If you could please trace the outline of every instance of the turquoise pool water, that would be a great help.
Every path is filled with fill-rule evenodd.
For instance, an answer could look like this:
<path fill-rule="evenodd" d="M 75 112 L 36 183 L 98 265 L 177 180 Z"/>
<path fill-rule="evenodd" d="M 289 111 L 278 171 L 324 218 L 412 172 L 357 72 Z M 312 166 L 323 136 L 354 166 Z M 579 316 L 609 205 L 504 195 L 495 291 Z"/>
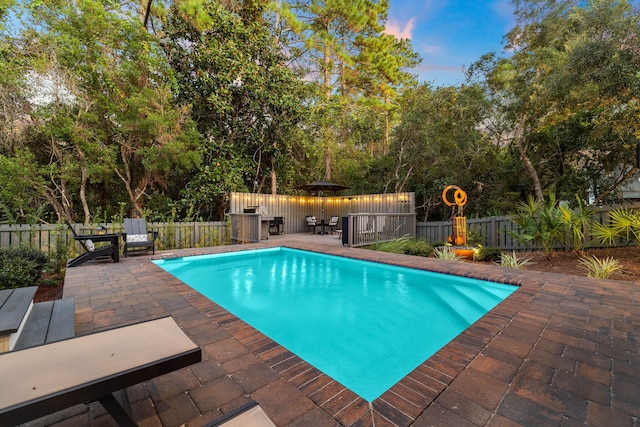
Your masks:
<path fill-rule="evenodd" d="M 373 401 L 515 290 L 513 286 L 285 248 L 267 249 L 154 261 L 162 268 L 200 292 L 224 308 L 367 400 Z"/>

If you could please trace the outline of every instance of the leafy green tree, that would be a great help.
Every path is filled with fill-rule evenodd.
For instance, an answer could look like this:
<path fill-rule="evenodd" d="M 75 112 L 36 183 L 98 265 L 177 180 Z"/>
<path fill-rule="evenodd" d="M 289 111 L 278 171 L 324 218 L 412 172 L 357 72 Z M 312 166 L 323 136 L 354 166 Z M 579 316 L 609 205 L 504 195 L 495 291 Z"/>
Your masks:
<path fill-rule="evenodd" d="M 164 26 L 165 33 L 163 44 L 166 55 L 177 76 L 176 96 L 180 103 L 191 106 L 193 119 L 204 139 L 201 149 L 202 167 L 194 171 L 194 176 L 183 195 L 196 205 L 205 217 L 222 217 L 225 207 L 224 195 L 229 191 L 249 190 L 260 193 L 268 179 L 275 180 L 275 170 L 286 170 L 288 161 L 299 147 L 291 136 L 304 114 L 302 100 L 303 88 L 300 82 L 286 66 L 284 57 L 279 53 L 274 38 L 261 17 L 259 4 L 250 5 L 235 13 L 212 1 L 207 1 L 200 12 L 207 15 L 207 25 L 198 26 L 177 7 L 173 7 Z"/>
<path fill-rule="evenodd" d="M 501 124 L 501 137 L 515 148 L 531 183 L 531 188 L 536 198 L 542 200 L 545 192 L 552 191 L 563 198 L 579 194 L 585 199 L 588 186 L 598 192 L 598 199 L 604 199 L 633 173 L 633 150 L 638 133 L 637 107 L 639 46 L 637 31 L 638 15 L 626 1 L 596 0 L 585 2 L 569 0 L 553 2 L 516 0 L 515 4 L 518 25 L 506 35 L 506 49 L 514 52 L 503 59 L 489 53 L 469 70 L 483 76 L 487 91 L 496 107 L 494 115 Z"/>
<path fill-rule="evenodd" d="M 389 146 L 389 136 L 394 120 L 395 102 L 399 88 L 413 81 L 413 77 L 404 70 L 419 63 L 417 54 L 413 52 L 407 40 L 398 40 L 392 36 L 382 33 L 387 17 L 388 1 L 361 0 L 349 2 L 335 0 L 319 1 L 295 0 L 284 3 L 277 11 L 278 15 L 290 31 L 287 38 L 280 40 L 292 54 L 292 63 L 309 82 L 312 91 L 310 100 L 313 110 L 313 120 L 310 128 L 316 141 L 323 149 L 322 165 L 317 169 L 322 170 L 324 179 L 331 180 L 336 158 L 338 153 L 345 147 L 348 153 L 352 147 L 386 152 Z M 352 124 L 360 120 L 362 116 L 377 119 L 371 129 L 379 129 L 379 133 L 373 138 L 362 140 L 356 138 L 360 135 L 352 133 Z"/>
<path fill-rule="evenodd" d="M 45 3 L 33 2 L 30 9 L 32 20 L 24 35 L 38 56 L 32 63 L 34 72 L 49 75 L 68 95 L 66 101 L 58 97 L 45 101 L 39 110 L 37 132 L 41 140 L 47 142 L 47 149 L 38 153 L 55 161 L 41 170 L 59 193 L 56 197 L 70 205 L 77 188 L 83 207 L 86 223 L 90 220 L 87 192 L 90 184 L 98 186 L 107 182 L 111 173 L 119 179 L 136 215 L 143 215 L 147 191 L 166 185 L 165 178 L 172 170 L 191 167 L 199 161 L 193 150 L 198 136 L 191 125 L 187 109 L 174 107 L 170 89 L 173 77 L 154 38 L 147 33 L 137 20 L 116 4 L 105 7 L 102 1 L 82 0 L 73 2 L 59 1 Z M 62 218 L 71 219 L 71 208 L 57 213 Z"/>
<path fill-rule="evenodd" d="M 487 136 L 486 119 L 491 112 L 490 106 L 479 86 L 448 87 L 433 89 L 428 85 L 422 85 L 414 90 L 405 91 L 400 102 L 402 112 L 400 122 L 394 132 L 393 141 L 385 170 L 373 173 L 384 175 L 386 180 L 385 192 L 415 191 L 421 215 L 425 220 L 433 215 L 437 218 L 447 218 L 449 214 L 442 201 L 441 195 L 445 185 L 456 184 L 467 191 L 469 203 L 465 210 L 470 213 L 482 214 L 491 207 L 487 201 L 496 198 L 503 198 L 509 183 L 504 174 L 509 157 L 504 148 L 495 145 Z"/>

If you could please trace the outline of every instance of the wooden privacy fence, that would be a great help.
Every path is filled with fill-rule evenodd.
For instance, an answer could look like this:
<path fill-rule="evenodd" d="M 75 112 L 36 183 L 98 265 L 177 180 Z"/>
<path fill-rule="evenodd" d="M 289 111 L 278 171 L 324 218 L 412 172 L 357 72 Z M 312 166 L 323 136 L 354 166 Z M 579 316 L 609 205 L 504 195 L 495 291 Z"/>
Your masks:
<path fill-rule="evenodd" d="M 244 214 L 246 209 L 258 206 L 264 206 L 269 217 L 284 217 L 284 234 L 301 233 L 305 231 L 305 216 L 310 215 L 328 222 L 332 216 L 345 217 L 353 213 L 415 213 L 415 193 L 410 192 L 404 193 L 353 195 L 342 196 L 330 194 L 325 197 L 303 195 L 299 196 L 289 195 L 275 195 L 231 192 L 229 215 Z"/>
<path fill-rule="evenodd" d="M 534 249 L 541 249 L 538 247 L 526 246 L 509 235 L 510 231 L 517 232 L 518 227 L 512 220 L 512 216 L 496 216 L 478 219 L 467 219 L 467 236 L 479 236 L 481 244 L 488 247 L 494 247 L 503 250 L 513 250 L 518 251 Z M 418 222 L 416 228 L 416 238 L 424 240 L 432 244 L 447 242 L 448 237 L 452 232 L 451 221 L 440 221 L 436 222 Z M 609 212 L 615 209 L 640 209 L 640 202 L 630 204 L 605 206 L 593 208 L 592 222 L 603 224 L 609 224 Z M 555 249 L 565 250 L 570 248 L 563 244 L 558 244 Z M 591 240 L 587 232 L 585 240 L 588 247 Z"/>
<path fill-rule="evenodd" d="M 227 224 L 223 221 L 215 221 L 212 222 L 147 223 L 147 229 L 159 232 L 156 242 L 158 250 L 213 246 L 224 244 L 228 242 Z M 71 233 L 66 225 L 46 224 L 34 224 L 8 225 L 0 224 L 0 247 L 5 248 L 23 246 L 38 248 L 50 257 L 55 253 L 57 245 L 61 244 L 65 246 L 71 256 L 79 251 L 79 245 L 75 244 Z M 122 224 L 103 223 L 86 226 L 82 224 L 71 224 L 78 234 L 94 234 L 98 225 L 106 227 L 108 233 L 120 233 L 124 231 Z"/>

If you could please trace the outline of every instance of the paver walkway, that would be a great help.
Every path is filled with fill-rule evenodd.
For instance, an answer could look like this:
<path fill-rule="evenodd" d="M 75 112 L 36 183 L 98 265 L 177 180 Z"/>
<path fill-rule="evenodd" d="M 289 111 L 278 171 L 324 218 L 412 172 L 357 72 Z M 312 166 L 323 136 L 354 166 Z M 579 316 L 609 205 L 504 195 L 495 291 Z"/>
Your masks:
<path fill-rule="evenodd" d="M 640 289 L 631 283 L 508 269 L 495 266 L 445 261 L 347 248 L 336 243 L 335 236 L 311 236 L 305 239 L 293 236 L 276 236 L 263 243 L 156 253 L 156 257 L 172 257 L 280 245 L 520 285 L 520 289 L 372 403 L 367 402 L 150 262 L 150 256 L 130 257 L 115 265 L 109 261 L 93 262 L 67 270 L 64 297 L 75 297 L 77 335 L 163 316 L 170 314 L 203 351 L 203 362 L 128 389 L 134 417 L 142 426 L 200 426 L 254 398 L 278 426 L 564 426 L 591 425 L 640 426 L 640 355 L 637 332 L 640 327 Z M 78 426 L 109 426 L 115 423 L 96 405 L 72 407 L 31 424 L 35 425 Z"/>

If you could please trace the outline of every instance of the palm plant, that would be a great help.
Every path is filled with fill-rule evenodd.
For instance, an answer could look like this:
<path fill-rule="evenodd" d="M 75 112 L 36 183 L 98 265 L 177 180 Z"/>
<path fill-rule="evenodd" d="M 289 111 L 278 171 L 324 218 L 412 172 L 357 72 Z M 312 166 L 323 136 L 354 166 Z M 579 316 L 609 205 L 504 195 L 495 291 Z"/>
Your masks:
<path fill-rule="evenodd" d="M 558 206 L 559 217 L 558 220 L 566 229 L 570 234 L 570 239 L 566 242 L 574 252 L 580 255 L 584 252 L 585 240 L 585 233 L 589 228 L 594 211 L 590 208 L 586 206 L 579 196 L 576 196 L 578 204 L 578 209 L 574 210 L 566 206 Z"/>
<path fill-rule="evenodd" d="M 640 211 L 621 208 L 612 210 L 609 214 L 610 225 L 609 226 L 598 223 L 594 223 L 591 229 L 591 234 L 597 242 L 611 246 L 615 245 L 617 237 L 640 245 Z"/>
<path fill-rule="evenodd" d="M 561 214 L 554 196 L 550 195 L 546 203 L 529 196 L 526 202 L 521 202 L 518 206 L 516 215 L 511 219 L 520 227 L 516 230 L 508 231 L 508 234 L 518 241 L 526 245 L 535 244 L 541 246 L 547 258 L 551 258 L 555 246 L 565 239 L 566 225 L 561 220 Z"/>

